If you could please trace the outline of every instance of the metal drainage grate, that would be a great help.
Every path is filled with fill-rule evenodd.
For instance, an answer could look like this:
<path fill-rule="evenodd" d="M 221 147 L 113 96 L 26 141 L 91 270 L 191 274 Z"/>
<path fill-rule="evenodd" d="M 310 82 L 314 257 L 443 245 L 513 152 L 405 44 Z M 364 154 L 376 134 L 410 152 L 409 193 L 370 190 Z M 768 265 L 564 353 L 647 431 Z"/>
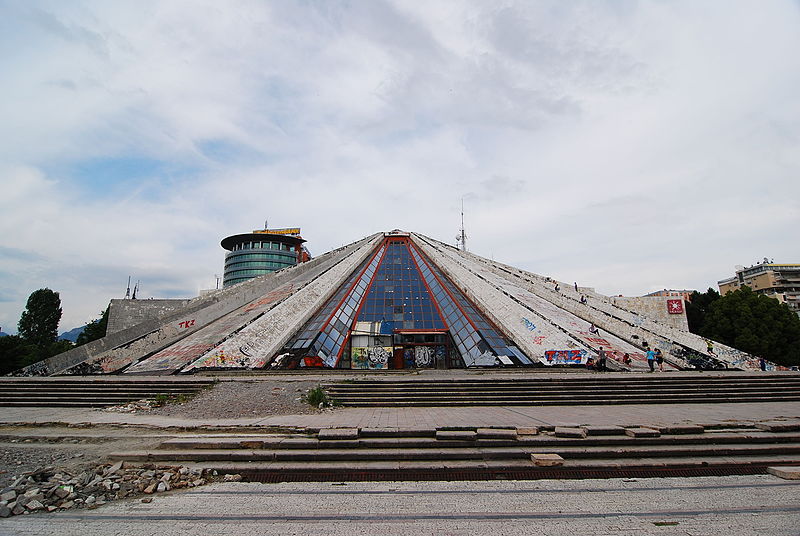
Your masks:
<path fill-rule="evenodd" d="M 761 474 L 766 473 L 766 465 L 743 465 L 731 464 L 711 467 L 640 467 L 599 469 L 567 468 L 539 468 L 531 470 L 498 471 L 490 470 L 461 470 L 417 471 L 411 470 L 395 471 L 309 472 L 245 471 L 241 472 L 244 481 L 269 483 L 288 482 L 392 481 L 467 481 L 490 480 L 585 479 L 719 476 Z"/>

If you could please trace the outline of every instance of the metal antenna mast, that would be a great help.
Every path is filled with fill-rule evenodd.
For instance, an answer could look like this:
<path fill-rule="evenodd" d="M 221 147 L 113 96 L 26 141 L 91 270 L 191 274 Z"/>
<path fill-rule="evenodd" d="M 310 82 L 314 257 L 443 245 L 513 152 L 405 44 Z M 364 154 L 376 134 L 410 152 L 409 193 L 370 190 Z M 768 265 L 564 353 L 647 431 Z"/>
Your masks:
<path fill-rule="evenodd" d="M 125 299 L 129 299 L 130 298 L 131 290 L 130 288 L 131 276 L 129 276 L 128 281 L 126 293 L 125 295 Z"/>
<path fill-rule="evenodd" d="M 462 196 L 461 201 L 461 223 L 460 234 L 456 236 L 456 241 L 459 245 L 459 247 L 462 251 L 466 251 L 466 241 L 467 237 L 465 232 L 464 223 L 464 201 Z"/>

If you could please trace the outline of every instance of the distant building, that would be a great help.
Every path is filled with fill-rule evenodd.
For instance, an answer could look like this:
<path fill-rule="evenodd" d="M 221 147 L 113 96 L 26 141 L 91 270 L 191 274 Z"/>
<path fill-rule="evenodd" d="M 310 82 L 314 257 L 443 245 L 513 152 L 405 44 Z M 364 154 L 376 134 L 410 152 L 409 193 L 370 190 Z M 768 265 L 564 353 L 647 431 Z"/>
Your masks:
<path fill-rule="evenodd" d="M 696 290 L 683 290 L 665 289 L 646 294 L 645 297 L 667 297 L 682 298 L 684 301 L 689 302 L 691 301 L 691 294 Z"/>
<path fill-rule="evenodd" d="M 785 303 L 800 316 L 800 264 L 777 264 L 764 258 L 764 262 L 748 267 L 738 267 L 733 277 L 718 281 L 719 288 L 722 295 L 739 289 L 744 286 L 751 288 L 754 292 L 778 299 L 781 303 Z"/>
<path fill-rule="evenodd" d="M 246 280 L 293 266 L 311 259 L 308 250 L 302 245 L 305 241 L 300 235 L 300 228 L 287 228 L 285 229 L 273 229 L 255 230 L 251 233 L 228 236 L 221 241 L 221 246 L 228 251 L 225 256 L 223 287 L 228 287 Z"/>

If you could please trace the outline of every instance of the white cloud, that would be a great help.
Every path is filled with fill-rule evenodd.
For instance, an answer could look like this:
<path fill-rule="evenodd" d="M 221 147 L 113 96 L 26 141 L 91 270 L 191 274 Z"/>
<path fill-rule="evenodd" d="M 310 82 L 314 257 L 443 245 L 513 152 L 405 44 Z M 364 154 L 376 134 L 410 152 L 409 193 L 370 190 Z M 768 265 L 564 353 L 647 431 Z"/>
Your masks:
<path fill-rule="evenodd" d="M 0 90 L 0 257 L 0 326 L 15 326 L 28 293 L 44 285 L 61 292 L 65 312 L 61 327 L 67 329 L 93 318 L 111 297 L 121 297 L 128 274 L 140 279 L 145 296 L 188 295 L 212 284 L 222 265 L 221 237 L 269 224 L 302 226 L 312 252 L 319 253 L 377 231 L 401 227 L 452 242 L 460 223 L 460 200 L 464 196 L 470 249 L 480 254 L 611 293 L 637 294 L 664 287 L 706 287 L 731 274 L 734 264 L 748 264 L 766 255 L 787 262 L 800 262 L 795 231 L 800 223 L 800 108 L 795 93 L 800 84 L 800 10 L 794 2 L 672 2 L 462 2 L 270 3 L 247 1 L 229 5 L 210 1 L 5 3 L 0 18 L 0 46 L 15 53 L 0 57 L 4 83 Z"/>

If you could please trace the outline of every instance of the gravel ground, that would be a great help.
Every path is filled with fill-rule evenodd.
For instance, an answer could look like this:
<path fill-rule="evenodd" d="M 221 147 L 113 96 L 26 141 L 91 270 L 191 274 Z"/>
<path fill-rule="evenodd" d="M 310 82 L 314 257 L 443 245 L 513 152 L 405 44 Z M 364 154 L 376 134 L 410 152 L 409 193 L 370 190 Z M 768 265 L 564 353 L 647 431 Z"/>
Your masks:
<path fill-rule="evenodd" d="M 0 439 L 0 489 L 6 488 L 17 476 L 49 466 L 66 469 L 74 473 L 90 469 L 105 461 L 110 452 L 135 448 L 139 445 L 151 444 L 153 440 L 142 440 L 135 437 L 77 438 L 66 436 L 43 439 L 39 437 L 32 439 L 25 437 L 25 429 L 3 430 L 11 432 Z M 30 430 L 31 435 L 35 434 L 36 430 Z"/>
<path fill-rule="evenodd" d="M 82 431 L 70 429 L 51 430 L 47 427 L 29 427 L 11 426 L 0 428 L 0 489 L 6 487 L 16 476 L 48 466 L 53 466 L 76 472 L 89 469 L 106 461 L 109 453 L 116 451 L 131 450 L 141 446 L 157 443 L 159 439 L 147 436 L 144 431 L 133 429 L 124 431 L 114 427 L 95 426 L 91 428 L 92 437 L 82 437 Z M 303 395 L 320 383 L 312 380 L 255 380 L 251 382 L 221 381 L 212 388 L 206 389 L 184 402 L 169 402 L 160 407 L 148 407 L 144 404 L 136 403 L 124 407 L 110 408 L 105 411 L 131 412 L 146 414 L 193 418 L 228 418 L 298 414 L 313 414 L 323 411 L 302 401 Z"/>
<path fill-rule="evenodd" d="M 190 418 L 227 418 L 318 413 L 319 409 L 302 401 L 303 394 L 318 386 L 318 382 L 305 380 L 291 381 L 255 380 L 251 382 L 232 381 L 222 381 L 212 388 L 203 390 L 186 402 L 180 403 L 168 403 L 160 407 L 138 410 L 137 413 Z"/>

